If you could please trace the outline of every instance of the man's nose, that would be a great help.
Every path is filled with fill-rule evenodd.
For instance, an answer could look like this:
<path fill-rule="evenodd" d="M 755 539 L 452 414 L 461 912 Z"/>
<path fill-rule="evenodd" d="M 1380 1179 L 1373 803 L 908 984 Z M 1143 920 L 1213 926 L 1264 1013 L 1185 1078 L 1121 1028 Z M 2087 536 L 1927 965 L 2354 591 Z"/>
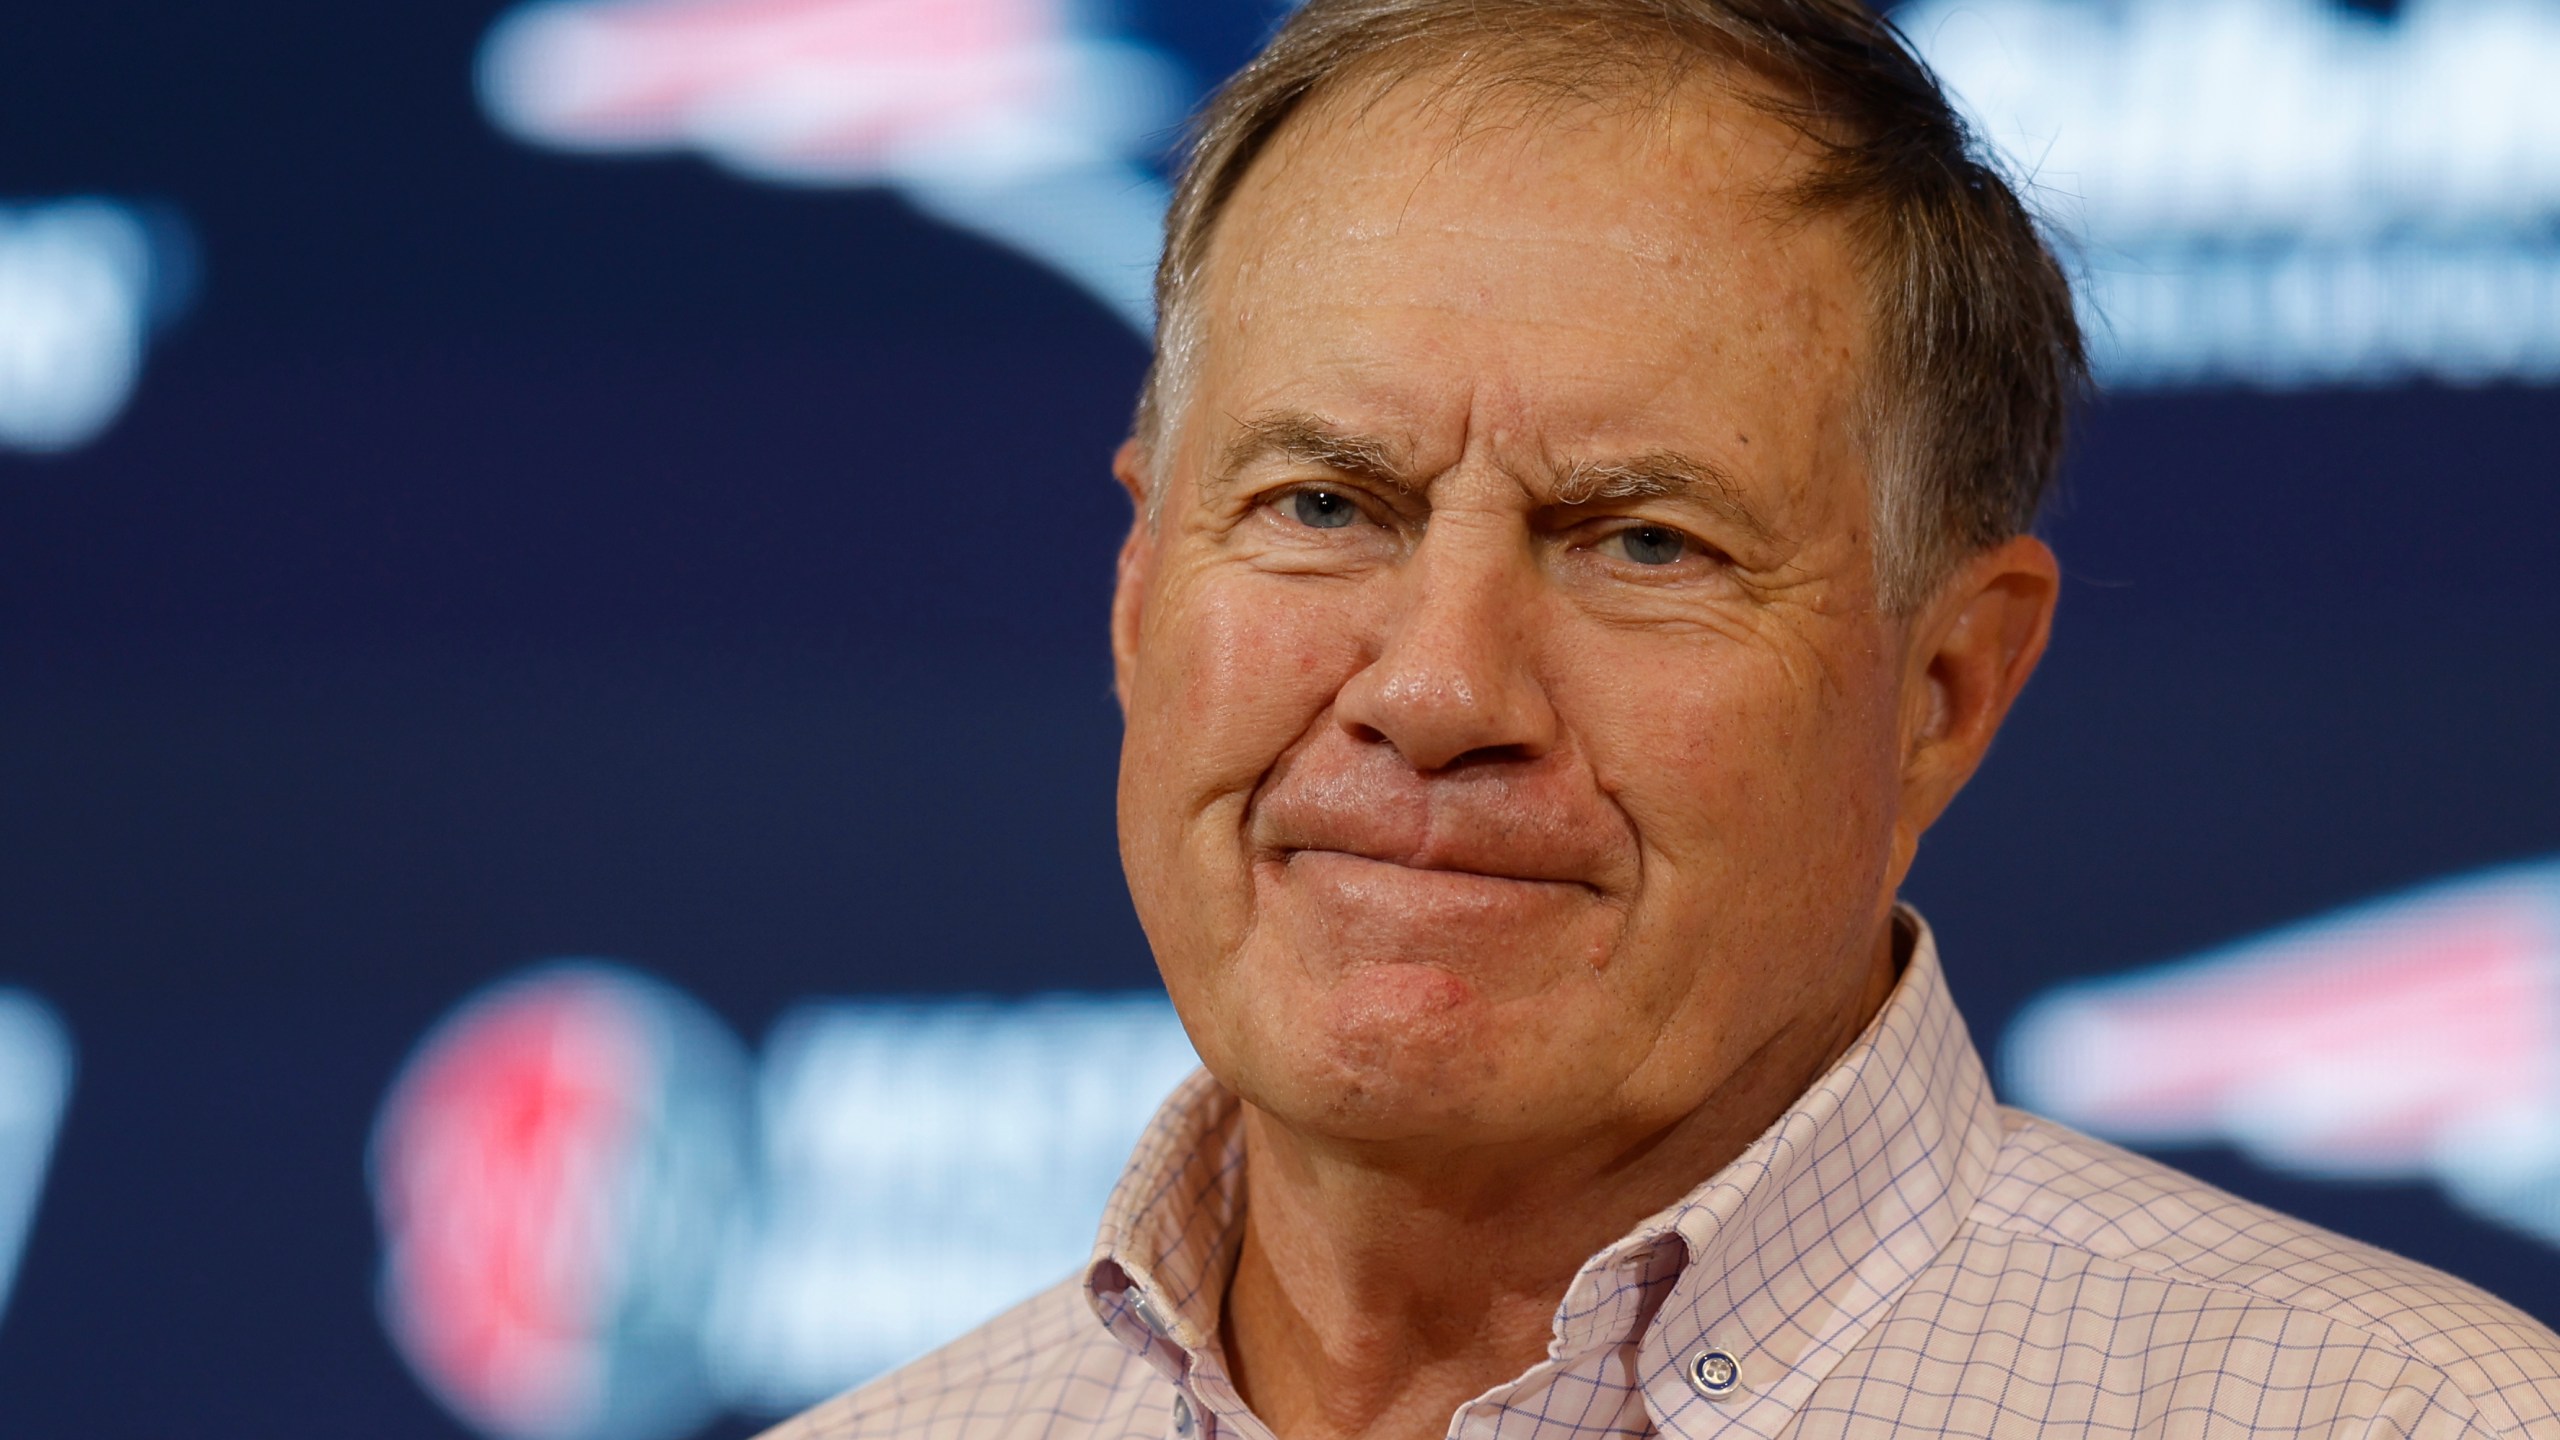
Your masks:
<path fill-rule="evenodd" d="M 1399 592 L 1385 620 L 1378 656 L 1343 685 L 1335 701 L 1335 722 L 1358 741 L 1390 744 L 1416 771 L 1435 772 L 1466 762 L 1536 759 L 1555 746 L 1558 722 L 1538 675 L 1534 646 L 1540 576 L 1521 539 L 1446 527 L 1428 533 L 1393 577 Z"/>

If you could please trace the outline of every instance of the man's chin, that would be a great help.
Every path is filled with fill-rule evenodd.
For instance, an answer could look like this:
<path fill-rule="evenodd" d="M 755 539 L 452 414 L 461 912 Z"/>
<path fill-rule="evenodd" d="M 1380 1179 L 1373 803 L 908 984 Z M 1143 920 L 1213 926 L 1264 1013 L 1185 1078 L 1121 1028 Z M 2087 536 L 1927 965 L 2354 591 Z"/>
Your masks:
<path fill-rule="evenodd" d="M 1225 1043 L 1202 1051 L 1229 1086 L 1288 1126 L 1348 1141 L 1448 1140 L 1462 1143 L 1490 1123 L 1517 1123 L 1523 1080 L 1553 1070 L 1540 1056 L 1587 1050 L 1569 1034 L 1593 1018 L 1606 956 L 1618 937 L 1618 914 L 1586 887 L 1420 870 L 1324 852 L 1301 852 L 1289 862 L 1257 866 L 1253 931 L 1222 970 L 1234 1008 Z"/>
<path fill-rule="evenodd" d="M 1290 1128 L 1327 1139 L 1352 1143 L 1430 1140 L 1461 1143 L 1516 1107 L 1502 1103 L 1505 1083 L 1517 1083 L 1522 1067 L 1503 1063 L 1524 1037 L 1513 1034 L 1519 1016 L 1489 1002 L 1467 978 L 1431 964 L 1367 964 L 1333 979 L 1320 993 L 1285 999 L 1256 1023 L 1252 1062 L 1234 1079 L 1247 1098 Z"/>

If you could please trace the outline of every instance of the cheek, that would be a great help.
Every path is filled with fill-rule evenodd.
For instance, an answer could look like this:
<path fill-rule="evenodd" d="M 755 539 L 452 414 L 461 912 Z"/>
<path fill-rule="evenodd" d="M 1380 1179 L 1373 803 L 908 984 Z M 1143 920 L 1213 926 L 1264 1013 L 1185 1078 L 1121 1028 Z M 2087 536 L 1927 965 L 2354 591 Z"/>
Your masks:
<path fill-rule="evenodd" d="M 1222 790 L 1253 785 L 1326 708 L 1356 666 L 1357 650 L 1337 608 L 1319 605 L 1298 586 L 1271 583 L 1267 577 L 1212 577 L 1169 590 L 1142 644 L 1137 723 L 1156 732 L 1163 767 Z"/>
<path fill-rule="evenodd" d="M 1362 648 L 1337 596 L 1321 593 L 1327 588 L 1224 569 L 1174 577 L 1150 600 L 1124 743 L 1121 792 L 1122 834 L 1136 885 L 1146 883 L 1137 868 L 1162 866 L 1188 872 L 1190 885 L 1248 885 L 1239 839 L 1245 803 L 1280 757 L 1320 722 L 1342 685 L 1359 667 Z"/>
<path fill-rule="evenodd" d="M 1342 682 L 1358 669 L 1360 648 L 1337 607 L 1319 609 L 1322 594 L 1248 574 L 1213 573 L 1173 579 L 1151 597 L 1134 680 L 1120 776 L 1119 832 L 1130 892 L 1159 968 L 1203 1058 L 1222 1075 L 1239 1074 L 1239 1046 L 1255 1031 L 1225 958 L 1237 955 L 1254 923 L 1253 882 L 1244 831 L 1248 801 L 1281 756 L 1322 720 Z"/>
<path fill-rule="evenodd" d="M 1809 653 L 1693 639 L 1718 650 L 1679 657 L 1619 657 L 1608 680 L 1588 687 L 1620 720 L 1576 728 L 1608 737 L 1592 745 L 1602 782 L 1634 823 L 1645 847 L 1649 910 L 1741 914 L 1768 913 L 1767 902 L 1791 895 L 1816 903 L 1868 906 L 1862 876 L 1878 862 L 1866 841 L 1883 835 L 1881 816 L 1894 791 L 1892 707 L 1880 702 L 1888 676 L 1868 662 L 1820 664 Z"/>

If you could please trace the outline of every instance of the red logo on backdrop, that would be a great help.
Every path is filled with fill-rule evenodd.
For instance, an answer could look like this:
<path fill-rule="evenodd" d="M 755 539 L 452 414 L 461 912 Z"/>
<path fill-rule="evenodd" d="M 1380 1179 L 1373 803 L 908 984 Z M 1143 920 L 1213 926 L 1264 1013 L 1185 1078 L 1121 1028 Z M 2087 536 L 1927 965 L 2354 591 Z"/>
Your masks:
<path fill-rule="evenodd" d="M 990 114 L 1046 106 L 1072 77 L 1060 62 L 1071 31 L 1053 0 L 619 0 L 539 5 L 516 12 L 493 55 L 507 116 L 527 130 L 562 143 L 616 148 L 699 140 L 775 167 L 809 166 L 846 173 L 893 164 L 910 146 L 983 125 Z"/>
<path fill-rule="evenodd" d="M 2003 1067 L 2022 1104 L 2131 1144 L 2229 1144 L 2274 1167 L 2316 1176 L 2434 1179 L 2465 1207 L 2560 1244 L 2560 864 L 2510 869 L 2371 904 L 2200 957 L 2113 980 L 2064 987 L 2030 1005 L 2006 1038 Z"/>
<path fill-rule="evenodd" d="M 382 1312 L 403 1355 L 453 1413 L 500 1440 L 660 1440 L 694 1430 L 722 1408 L 777 1416 L 803 1407 L 962 1332 L 1071 1268 L 1147 1114 L 1197 1059 L 1161 995 L 802 1002 L 775 1022 L 748 1113 L 745 1051 L 690 998 L 629 971 L 588 963 L 547 967 L 480 993 L 431 1031 L 391 1088 L 373 1141 L 373 1177 L 385 1243 Z M 2311 1174 L 2427 1177 L 2468 1208 L 2560 1244 L 2560 864 L 2508 870 L 2392 899 L 2175 965 L 2056 991 L 2028 1008 L 2002 1048 L 2010 1082 L 2030 1107 L 2136 1144 L 2234 1144 L 2270 1164 Z"/>
<path fill-rule="evenodd" d="M 391 1331 L 413 1366 L 454 1410 L 493 1434 L 547 1440 L 680 1434 L 699 1423 L 711 1405 L 696 1333 L 743 1168 L 743 1052 L 698 1005 L 674 991 L 602 966 L 559 966 L 505 985 L 463 1008 L 427 1037 L 395 1085 L 374 1134 L 373 1181 L 387 1248 L 382 1298 Z"/>
<path fill-rule="evenodd" d="M 535 0 L 506 12 L 491 29 L 477 63 L 483 108 L 502 130 L 531 145 L 583 154 L 695 151 L 742 175 L 804 186 L 892 185 L 923 213 L 1020 251 L 1074 281 L 1142 332 L 1152 329 L 1151 279 L 1168 193 L 1148 162 L 1191 94 L 1178 66 L 1151 45 L 1100 31 L 1079 0 Z"/>
<path fill-rule="evenodd" d="M 1162 994 L 804 1001 L 779 1016 L 754 1074 L 750 1113 L 746 1055 L 705 1010 L 674 990 L 624 970 L 589 962 L 544 968 L 479 993 L 430 1031 L 387 1095 L 374 1139 L 373 1178 L 384 1242 L 382 1313 L 402 1354 L 450 1411 L 496 1440 L 649 1440 L 689 1432 L 722 1410 L 779 1416 L 808 1406 L 962 1333 L 1060 1277 L 1087 1255 L 1102 1205 L 1149 1115 L 1198 1061 Z"/>

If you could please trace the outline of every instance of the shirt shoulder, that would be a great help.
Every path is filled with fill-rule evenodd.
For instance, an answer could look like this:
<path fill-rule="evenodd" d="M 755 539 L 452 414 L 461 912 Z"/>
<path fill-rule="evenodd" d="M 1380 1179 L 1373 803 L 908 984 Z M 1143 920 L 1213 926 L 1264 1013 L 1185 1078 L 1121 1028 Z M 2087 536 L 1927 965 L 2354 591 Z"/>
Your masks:
<path fill-rule="evenodd" d="M 1147 1432 L 1151 1411 L 1165 1408 L 1153 1372 L 1105 1329 L 1092 1313 L 1079 1275 L 1041 1292 L 965 1336 L 767 1431 L 759 1440 L 1072 1440 Z"/>
<path fill-rule="evenodd" d="M 2449 1275 L 2236 1197 L 2169 1167 L 2027 1113 L 2002 1110 L 2003 1141 L 1991 1179 L 1968 1215 L 1967 1230 L 1978 1244 L 2050 1250 L 2032 1263 L 2047 1267 L 2085 1256 L 2081 1282 L 2068 1287 L 2074 1305 L 2143 1293 L 2142 1304 L 2221 1316 L 2207 1328 L 2226 1350 L 2325 1354 L 2332 1370 L 2355 1352 L 2367 1352 L 2356 1367 L 2369 1376 L 2397 1373 L 2397 1388 L 2432 1391 L 2428 1404 L 2478 1434 L 2545 1437 L 2560 1433 L 2560 1336 L 2506 1302 Z M 2355 1385 L 2340 1386 L 2341 1420 L 2356 1407 Z"/>

